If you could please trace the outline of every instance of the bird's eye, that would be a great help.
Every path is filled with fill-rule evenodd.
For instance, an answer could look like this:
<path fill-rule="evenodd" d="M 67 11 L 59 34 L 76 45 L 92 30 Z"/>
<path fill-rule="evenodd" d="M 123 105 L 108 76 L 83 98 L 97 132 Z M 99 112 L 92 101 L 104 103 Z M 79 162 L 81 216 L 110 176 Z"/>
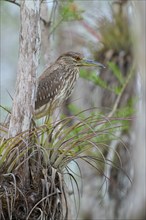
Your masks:
<path fill-rule="evenodd" d="M 81 60 L 81 59 L 78 55 L 76 58 L 77 61 Z"/>

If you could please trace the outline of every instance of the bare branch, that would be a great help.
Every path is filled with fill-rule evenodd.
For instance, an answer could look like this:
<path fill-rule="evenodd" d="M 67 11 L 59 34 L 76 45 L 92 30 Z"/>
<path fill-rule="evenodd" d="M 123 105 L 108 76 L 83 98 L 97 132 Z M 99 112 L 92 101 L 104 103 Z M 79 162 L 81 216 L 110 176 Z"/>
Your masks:
<path fill-rule="evenodd" d="M 51 21 L 49 21 L 47 22 L 44 18 L 40 17 L 40 19 L 44 24 L 45 26 L 49 27 L 51 25 Z M 4 0 L 4 1 L 12 3 L 20 7 L 20 5 L 17 1 L 16 3 L 16 0 Z M 42 0 L 41 3 L 43 2 Z"/>
<path fill-rule="evenodd" d="M 16 3 L 16 0 L 3 0 L 11 3 L 12 3 L 20 7 L 20 5 L 17 1 Z"/>

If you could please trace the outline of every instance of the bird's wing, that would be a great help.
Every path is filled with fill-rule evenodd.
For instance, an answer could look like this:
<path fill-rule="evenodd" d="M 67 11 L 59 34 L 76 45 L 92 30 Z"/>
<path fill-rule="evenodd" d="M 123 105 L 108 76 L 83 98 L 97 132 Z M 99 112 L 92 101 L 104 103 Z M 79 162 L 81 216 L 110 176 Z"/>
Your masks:
<path fill-rule="evenodd" d="M 48 103 L 52 101 L 55 96 L 61 91 L 62 87 L 62 71 L 59 66 L 58 68 L 53 69 L 46 69 L 44 73 L 39 77 L 38 81 L 38 85 L 35 104 L 35 109 L 37 109 Z"/>

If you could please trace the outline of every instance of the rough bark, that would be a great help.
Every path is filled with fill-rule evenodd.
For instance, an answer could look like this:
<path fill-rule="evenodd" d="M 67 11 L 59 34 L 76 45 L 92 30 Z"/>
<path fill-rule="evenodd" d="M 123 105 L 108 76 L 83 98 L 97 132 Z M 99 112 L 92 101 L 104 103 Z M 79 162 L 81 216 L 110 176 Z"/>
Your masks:
<path fill-rule="evenodd" d="M 20 16 L 21 20 L 20 39 L 19 58 L 18 62 L 17 77 L 16 88 L 14 97 L 11 117 L 9 129 L 9 137 L 14 136 L 24 131 L 29 129 L 34 107 L 34 103 L 36 90 L 36 73 L 38 65 L 40 46 L 40 26 L 39 22 L 40 18 L 39 13 L 40 15 L 40 0 L 33 0 L 31 1 L 25 0 L 20 2 Z"/>

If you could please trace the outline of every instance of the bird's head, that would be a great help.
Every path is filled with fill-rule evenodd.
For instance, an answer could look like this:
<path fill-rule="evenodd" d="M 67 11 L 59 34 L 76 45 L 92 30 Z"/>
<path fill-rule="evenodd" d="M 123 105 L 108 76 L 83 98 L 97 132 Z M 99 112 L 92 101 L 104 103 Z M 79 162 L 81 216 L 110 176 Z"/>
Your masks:
<path fill-rule="evenodd" d="M 75 67 L 89 66 L 93 66 L 105 68 L 106 67 L 102 64 L 98 62 L 91 60 L 85 58 L 81 53 L 73 52 L 68 52 L 66 53 L 65 53 L 58 58 L 57 61 L 63 64 L 77 66 Z"/>

